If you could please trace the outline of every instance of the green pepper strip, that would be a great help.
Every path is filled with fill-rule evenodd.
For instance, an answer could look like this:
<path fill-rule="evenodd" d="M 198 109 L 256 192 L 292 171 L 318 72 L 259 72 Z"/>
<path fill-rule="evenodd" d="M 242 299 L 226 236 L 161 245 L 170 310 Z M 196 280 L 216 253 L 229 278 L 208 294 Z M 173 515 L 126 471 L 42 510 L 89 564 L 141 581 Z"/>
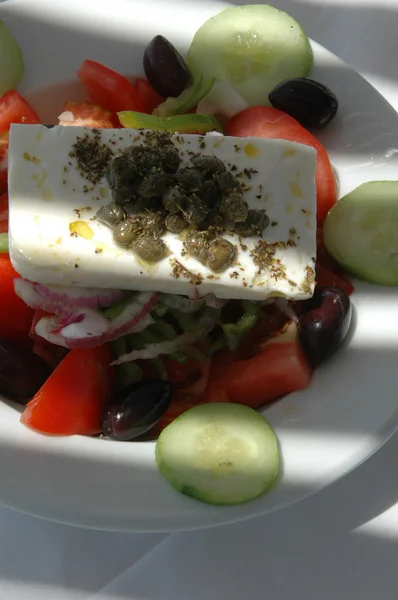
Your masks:
<path fill-rule="evenodd" d="M 1 234 L 0 235 L 0 253 L 8 253 L 9 251 L 9 242 L 8 233 L 3 233 Z"/>
<path fill-rule="evenodd" d="M 243 300 L 242 305 L 244 313 L 237 323 L 233 323 L 221 324 L 227 346 L 232 351 L 237 351 L 241 338 L 250 331 L 257 321 L 260 312 L 260 308 L 258 304 L 247 300 Z"/>
<path fill-rule="evenodd" d="M 132 111 L 123 111 L 117 113 L 121 125 L 126 128 L 165 131 L 172 133 L 188 134 L 193 133 L 204 133 L 212 131 L 223 133 L 223 130 L 219 122 L 212 115 L 191 114 L 187 114 L 168 117 L 160 117 Z"/>
<path fill-rule="evenodd" d="M 122 389 L 141 380 L 143 375 L 142 371 L 136 363 L 131 362 L 129 363 L 123 363 L 116 366 L 116 386 L 118 389 Z M 128 352 L 128 348 L 126 338 L 122 337 L 111 342 L 110 345 L 112 355 L 115 359 Z"/>

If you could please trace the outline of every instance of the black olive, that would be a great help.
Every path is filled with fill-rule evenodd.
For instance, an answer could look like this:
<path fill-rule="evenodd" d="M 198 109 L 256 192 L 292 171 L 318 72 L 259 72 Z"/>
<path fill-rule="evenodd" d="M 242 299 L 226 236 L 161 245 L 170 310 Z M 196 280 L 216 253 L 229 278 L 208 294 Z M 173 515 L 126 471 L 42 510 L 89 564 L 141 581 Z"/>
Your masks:
<path fill-rule="evenodd" d="M 16 343 L 6 339 L 0 339 L 0 393 L 12 400 L 24 404 L 32 398 L 45 382 L 51 373 L 50 367 L 37 355 Z"/>
<path fill-rule="evenodd" d="M 192 165 L 207 176 L 212 175 L 220 174 L 226 171 L 226 167 L 224 163 L 218 158 L 214 156 L 208 155 L 198 155 L 192 159 Z"/>
<path fill-rule="evenodd" d="M 141 435 L 153 427 L 168 408 L 171 400 L 172 385 L 167 381 L 156 379 L 146 379 L 129 386 L 118 392 L 106 408 L 103 416 L 102 425 L 103 434 L 115 440 L 122 441 L 129 441 Z"/>
<path fill-rule="evenodd" d="M 180 165 L 180 156 L 178 150 L 172 146 L 162 149 L 161 162 L 162 166 L 166 173 L 173 174 L 177 171 Z"/>
<path fill-rule="evenodd" d="M 138 257 L 147 262 L 156 263 L 165 258 L 168 253 L 168 249 L 167 246 L 163 240 L 149 235 L 143 235 L 133 240 L 131 248 Z"/>
<path fill-rule="evenodd" d="M 196 192 L 200 190 L 202 185 L 202 177 L 199 171 L 195 169 L 189 168 L 184 168 L 178 170 L 176 174 L 176 182 L 181 188 L 187 192 Z"/>
<path fill-rule="evenodd" d="M 270 220 L 268 216 L 264 210 L 254 209 L 250 209 L 245 222 L 237 223 L 234 228 L 236 233 L 242 237 L 247 237 L 255 235 L 261 235 L 264 230 L 269 226 Z"/>
<path fill-rule="evenodd" d="M 229 219 L 235 222 L 243 222 L 247 219 L 248 213 L 248 207 L 247 203 L 243 199 L 241 193 L 236 191 L 232 191 L 225 195 L 222 199 L 220 207 L 220 212 L 224 215 Z"/>
<path fill-rule="evenodd" d="M 145 74 L 149 82 L 157 93 L 163 96 L 168 97 L 168 96 L 177 97 L 189 86 L 192 81 L 192 76 L 184 60 L 179 53 L 169 41 L 161 35 L 157 35 L 147 46 L 144 52 L 143 63 Z"/>
<path fill-rule="evenodd" d="M 118 224 L 114 229 L 113 234 L 113 238 L 116 243 L 121 246 L 126 248 L 129 247 L 134 240 L 137 236 L 140 228 L 139 220 L 135 219 L 128 219 Z"/>
<path fill-rule="evenodd" d="M 168 185 L 169 180 L 169 176 L 162 171 L 155 170 L 148 173 L 144 178 L 141 183 L 139 187 L 139 195 L 143 198 L 157 198 L 162 196 L 166 190 Z"/>
<path fill-rule="evenodd" d="M 234 245 L 230 242 L 222 237 L 218 237 L 210 243 L 208 249 L 208 253 L 206 262 L 207 266 L 215 272 L 219 272 L 223 271 L 231 265 L 235 258 L 236 251 Z"/>
<path fill-rule="evenodd" d="M 181 189 L 179 186 L 174 186 L 167 189 L 164 193 L 162 199 L 162 203 L 166 211 L 172 214 L 179 212 L 180 210 L 184 209 L 187 198 L 186 194 Z"/>
<path fill-rule="evenodd" d="M 298 329 L 301 345 L 314 366 L 318 365 L 337 351 L 347 335 L 350 326 L 351 320 L 352 309 L 350 300 L 347 294 L 340 288 L 330 287 L 315 292 L 314 296 L 307 304 L 309 310 L 300 316 Z"/>
<path fill-rule="evenodd" d="M 112 228 L 119 224 L 127 218 L 127 213 L 123 207 L 115 203 L 110 203 L 97 210 L 96 217 L 99 222 Z"/>
<path fill-rule="evenodd" d="M 172 233 L 177 234 L 181 233 L 185 229 L 188 227 L 188 223 L 185 221 L 184 217 L 180 214 L 169 214 L 165 220 L 165 225 L 166 229 Z"/>
<path fill-rule="evenodd" d="M 302 78 L 296 78 L 284 81 L 271 91 L 269 95 L 269 100 L 274 107 L 287 113 L 299 121 L 304 127 L 311 128 L 323 128 L 333 119 L 337 112 L 338 108 L 338 101 L 335 95 L 329 88 L 318 82 L 310 79 Z"/>

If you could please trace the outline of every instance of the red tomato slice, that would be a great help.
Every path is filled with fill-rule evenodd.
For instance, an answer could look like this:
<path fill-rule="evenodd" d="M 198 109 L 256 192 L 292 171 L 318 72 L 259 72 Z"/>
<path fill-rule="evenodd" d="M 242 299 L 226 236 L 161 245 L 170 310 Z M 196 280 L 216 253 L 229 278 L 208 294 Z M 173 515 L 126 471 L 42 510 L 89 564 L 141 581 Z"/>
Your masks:
<path fill-rule="evenodd" d="M 159 95 L 152 87 L 146 79 L 142 78 L 137 78 L 134 82 L 134 86 L 141 101 L 142 101 L 144 108 L 144 112 L 148 114 L 152 114 L 155 108 L 160 104 L 165 101 L 165 98 Z"/>
<path fill-rule="evenodd" d="M 333 170 L 327 152 L 318 140 L 293 118 L 285 113 L 272 107 L 254 107 L 243 111 L 232 118 L 227 124 L 226 129 L 227 135 L 242 137 L 258 137 L 274 139 L 283 139 L 314 147 L 317 152 L 316 186 L 317 194 L 317 219 L 318 225 L 323 222 L 328 212 L 336 201 L 336 185 Z"/>
<path fill-rule="evenodd" d="M 354 291 L 354 287 L 351 283 L 343 274 L 334 272 L 328 269 L 321 264 L 317 264 L 316 269 L 316 284 L 317 288 L 330 287 L 337 287 L 344 290 L 348 294 L 346 295 L 351 295 Z"/>
<path fill-rule="evenodd" d="M 5 193 L 0 196 L 0 233 L 7 233 L 8 231 L 8 195 L 9 194 Z"/>
<path fill-rule="evenodd" d="M 49 378 L 26 407 L 21 417 L 21 422 L 34 429 L 44 433 L 63 435 L 92 435 L 101 432 L 101 417 L 111 389 L 111 369 L 110 365 L 111 357 L 107 345 L 90 349 L 77 349 L 71 350 L 54 371 Z"/>
<path fill-rule="evenodd" d="M 129 82 L 127 78 L 99 63 L 89 60 L 84 60 L 77 72 L 78 76 L 84 85 L 92 102 L 114 113 L 125 110 L 144 112 L 144 105 L 132 83 Z"/>
<path fill-rule="evenodd" d="M 14 287 L 14 278 L 20 277 L 14 269 L 10 261 L 8 254 L 0 254 L 0 337 L 13 340 L 28 345 L 32 345 L 29 337 L 29 333 L 34 313 L 34 310 L 30 308 L 15 294 Z"/>
<path fill-rule="evenodd" d="M 259 354 L 247 360 L 239 360 L 224 364 L 216 360 L 213 361 L 208 384 L 204 397 L 205 401 L 212 402 L 226 401 L 239 403 L 256 408 L 273 401 L 287 394 L 308 387 L 311 377 L 312 371 L 298 341 L 296 324 L 292 322 L 283 334 L 269 340 L 263 345 Z"/>
<path fill-rule="evenodd" d="M 33 110 L 19 93 L 15 91 L 10 91 L 0 98 L 0 133 L 8 131 L 11 123 L 34 124 L 40 123 L 38 116 L 34 110 Z"/>
<path fill-rule="evenodd" d="M 102 128 L 116 128 L 120 126 L 117 116 L 111 112 L 89 102 L 84 101 L 76 102 L 71 101 L 64 103 L 63 112 L 72 113 L 73 119 L 60 119 L 59 124 L 63 126 L 83 126 L 101 129 Z"/>
<path fill-rule="evenodd" d="M 9 135 L 9 131 L 0 134 L 0 194 L 5 194 L 8 190 L 8 170 L 7 172 L 8 164 L 8 151 Z"/>

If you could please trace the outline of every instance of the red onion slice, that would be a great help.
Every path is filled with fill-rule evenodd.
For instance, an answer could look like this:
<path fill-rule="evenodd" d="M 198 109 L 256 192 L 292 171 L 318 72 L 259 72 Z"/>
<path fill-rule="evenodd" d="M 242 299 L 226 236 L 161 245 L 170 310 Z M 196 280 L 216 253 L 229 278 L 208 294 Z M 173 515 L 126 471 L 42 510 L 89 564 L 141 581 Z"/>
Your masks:
<path fill-rule="evenodd" d="M 111 321 L 102 312 L 91 309 L 80 309 L 75 313 L 78 319 L 65 326 L 57 317 L 43 317 L 36 325 L 35 332 L 40 336 L 50 342 L 70 349 L 86 347 L 95 347 L 121 337 L 137 327 L 136 332 L 142 321 L 156 305 L 158 298 L 158 293 L 140 293 L 131 297 L 117 317 Z M 144 329 L 149 323 L 148 319 L 142 325 Z M 82 314 L 84 319 L 79 319 Z"/>
<path fill-rule="evenodd" d="M 49 285 L 45 285 L 38 283 L 33 283 L 34 287 L 37 293 L 46 300 L 55 301 L 74 308 L 88 308 L 107 307 L 124 297 L 125 293 L 121 290 L 94 288 L 89 288 L 73 286 Z"/>

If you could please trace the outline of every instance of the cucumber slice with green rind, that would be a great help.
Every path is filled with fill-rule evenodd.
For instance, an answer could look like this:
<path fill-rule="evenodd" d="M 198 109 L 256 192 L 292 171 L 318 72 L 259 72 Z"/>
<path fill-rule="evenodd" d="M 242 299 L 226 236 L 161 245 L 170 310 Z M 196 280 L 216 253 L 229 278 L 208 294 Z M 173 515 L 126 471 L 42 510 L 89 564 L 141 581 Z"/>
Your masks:
<path fill-rule="evenodd" d="M 254 499 L 263 494 L 275 481 L 278 475 L 280 462 L 277 438 L 272 428 L 261 414 L 244 405 L 229 403 L 208 403 L 194 407 L 181 415 L 163 430 L 158 439 L 156 447 L 156 460 L 159 470 L 172 486 L 181 493 L 206 503 L 221 505 L 240 504 Z"/>
<path fill-rule="evenodd" d="M 161 117 L 172 116 L 185 113 L 195 107 L 201 99 L 209 93 L 214 83 L 214 77 L 204 79 L 202 74 L 200 72 L 194 79 L 193 83 L 177 97 L 169 97 L 153 111 L 153 115 Z"/>
<path fill-rule="evenodd" d="M 24 68 L 21 50 L 16 41 L 2 20 L 0 22 L 0 97 L 16 87 L 22 75 Z"/>
<path fill-rule="evenodd" d="M 391 286 L 398 286 L 398 181 L 374 181 L 363 184 L 342 198 L 330 211 L 324 223 L 323 237 L 325 246 L 328 251 L 347 271 L 360 278 L 372 283 Z"/>
<path fill-rule="evenodd" d="M 310 43 L 301 26 L 289 15 L 269 5 L 249 5 L 229 8 L 205 22 L 195 35 L 189 50 L 186 61 L 190 70 L 201 70 L 204 77 L 215 77 L 217 81 L 226 81 L 232 85 L 250 105 L 270 105 L 268 95 L 276 86 L 286 79 L 307 76 L 313 63 L 313 54 Z"/>

